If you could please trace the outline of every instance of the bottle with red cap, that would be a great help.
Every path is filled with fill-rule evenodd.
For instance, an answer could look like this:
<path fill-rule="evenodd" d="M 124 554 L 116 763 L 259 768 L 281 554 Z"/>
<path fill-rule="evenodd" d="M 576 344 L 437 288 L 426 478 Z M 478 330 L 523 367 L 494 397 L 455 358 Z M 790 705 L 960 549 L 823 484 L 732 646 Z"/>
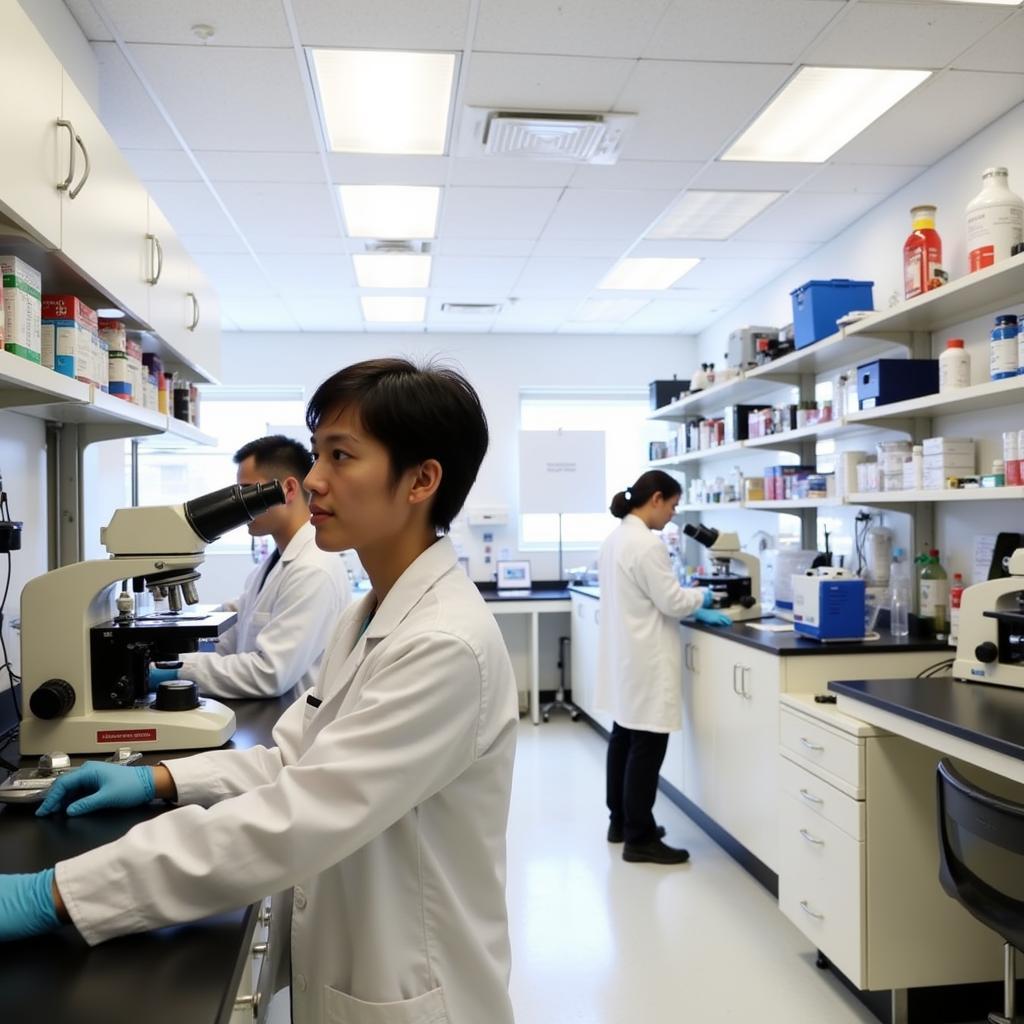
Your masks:
<path fill-rule="evenodd" d="M 947 341 L 946 348 L 939 358 L 939 391 L 943 392 L 968 387 L 971 383 L 971 366 L 970 357 L 964 346 L 964 339 L 954 338 Z"/>

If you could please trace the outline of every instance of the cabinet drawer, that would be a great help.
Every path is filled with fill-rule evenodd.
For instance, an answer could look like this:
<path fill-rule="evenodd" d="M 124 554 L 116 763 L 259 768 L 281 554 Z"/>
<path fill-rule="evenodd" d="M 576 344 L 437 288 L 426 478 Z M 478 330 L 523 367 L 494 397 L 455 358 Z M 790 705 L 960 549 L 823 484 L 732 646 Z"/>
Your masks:
<path fill-rule="evenodd" d="M 864 988 L 865 942 L 864 883 L 865 844 L 855 840 L 840 829 L 789 796 L 783 796 L 780 817 L 781 869 L 779 875 L 779 908 L 818 949 L 822 950 L 853 983 Z"/>
<path fill-rule="evenodd" d="M 799 760 L 809 766 L 820 767 L 860 791 L 864 789 L 864 770 L 863 747 L 859 742 L 846 740 L 815 722 L 782 708 L 780 716 L 780 738 L 782 747 L 796 755 Z"/>
<path fill-rule="evenodd" d="M 851 798 L 809 771 L 784 756 L 779 757 L 780 786 L 782 795 L 790 797 L 805 806 L 808 811 L 825 819 L 838 827 L 853 839 L 863 841 L 865 837 L 865 803 Z"/>

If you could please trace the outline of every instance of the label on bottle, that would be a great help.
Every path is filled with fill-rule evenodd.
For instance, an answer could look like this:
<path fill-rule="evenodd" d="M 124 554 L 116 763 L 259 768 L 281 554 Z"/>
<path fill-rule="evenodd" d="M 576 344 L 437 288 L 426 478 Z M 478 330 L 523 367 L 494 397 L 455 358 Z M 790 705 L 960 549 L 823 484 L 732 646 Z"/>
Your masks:
<path fill-rule="evenodd" d="M 994 380 L 1003 379 L 1017 375 L 1018 365 L 1018 337 L 1009 337 L 1007 338 L 993 338 L 990 344 L 990 378 Z"/>
<path fill-rule="evenodd" d="M 967 216 L 967 241 L 969 272 L 982 269 L 1010 256 L 1011 247 L 1024 239 L 1024 210 L 1016 204 L 986 206 L 969 212 Z"/>
<path fill-rule="evenodd" d="M 948 597 L 948 581 L 936 579 L 921 579 L 920 584 L 920 597 L 921 613 L 923 617 L 934 617 L 940 608 L 943 613 L 943 619 Z"/>

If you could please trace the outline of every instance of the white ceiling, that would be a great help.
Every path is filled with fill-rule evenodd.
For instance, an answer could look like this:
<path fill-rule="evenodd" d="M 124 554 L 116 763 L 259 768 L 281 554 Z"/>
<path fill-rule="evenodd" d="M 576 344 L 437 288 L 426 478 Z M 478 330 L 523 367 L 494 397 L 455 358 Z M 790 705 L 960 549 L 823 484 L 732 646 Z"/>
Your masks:
<path fill-rule="evenodd" d="M 101 117 L 220 294 L 226 328 L 367 331 L 349 256 L 366 243 L 345 238 L 335 184 L 439 185 L 444 188 L 428 306 L 427 330 L 693 333 L 719 318 L 1024 98 L 1024 10 L 1014 7 L 908 0 L 558 0 L 174 0 L 64 0 L 96 51 L 101 73 Z M 313 46 L 455 51 L 462 57 L 447 157 L 355 156 L 325 153 L 302 49 Z M 722 163 L 717 158 L 801 64 L 928 68 L 937 74 L 823 165 Z M 637 120 L 617 166 L 485 160 L 464 127 L 465 106 L 636 113 Z M 650 225 L 688 188 L 773 190 L 788 193 L 728 241 L 645 241 Z M 704 262 L 666 293 L 595 292 L 606 272 L 624 256 L 700 256 Z M 581 322 L 584 302 L 592 298 L 643 299 L 631 317 L 607 323 Z M 440 311 L 443 302 L 504 304 L 498 316 L 457 316 Z M 216 30 L 205 44 L 191 30 L 202 22 Z"/>

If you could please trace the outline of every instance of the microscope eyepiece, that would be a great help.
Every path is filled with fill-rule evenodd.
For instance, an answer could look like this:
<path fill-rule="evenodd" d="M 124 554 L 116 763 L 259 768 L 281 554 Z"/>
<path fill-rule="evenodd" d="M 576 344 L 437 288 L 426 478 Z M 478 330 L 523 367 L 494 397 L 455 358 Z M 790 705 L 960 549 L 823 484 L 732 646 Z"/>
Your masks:
<path fill-rule="evenodd" d="M 705 547 L 710 548 L 718 540 L 719 534 L 719 530 L 700 524 L 685 524 L 683 528 L 684 533 Z"/>
<path fill-rule="evenodd" d="M 226 532 L 252 520 L 272 507 L 285 502 L 284 490 L 278 480 L 265 484 L 232 485 L 198 497 L 184 503 L 184 511 L 186 519 L 193 531 L 206 543 L 212 542 Z"/>

